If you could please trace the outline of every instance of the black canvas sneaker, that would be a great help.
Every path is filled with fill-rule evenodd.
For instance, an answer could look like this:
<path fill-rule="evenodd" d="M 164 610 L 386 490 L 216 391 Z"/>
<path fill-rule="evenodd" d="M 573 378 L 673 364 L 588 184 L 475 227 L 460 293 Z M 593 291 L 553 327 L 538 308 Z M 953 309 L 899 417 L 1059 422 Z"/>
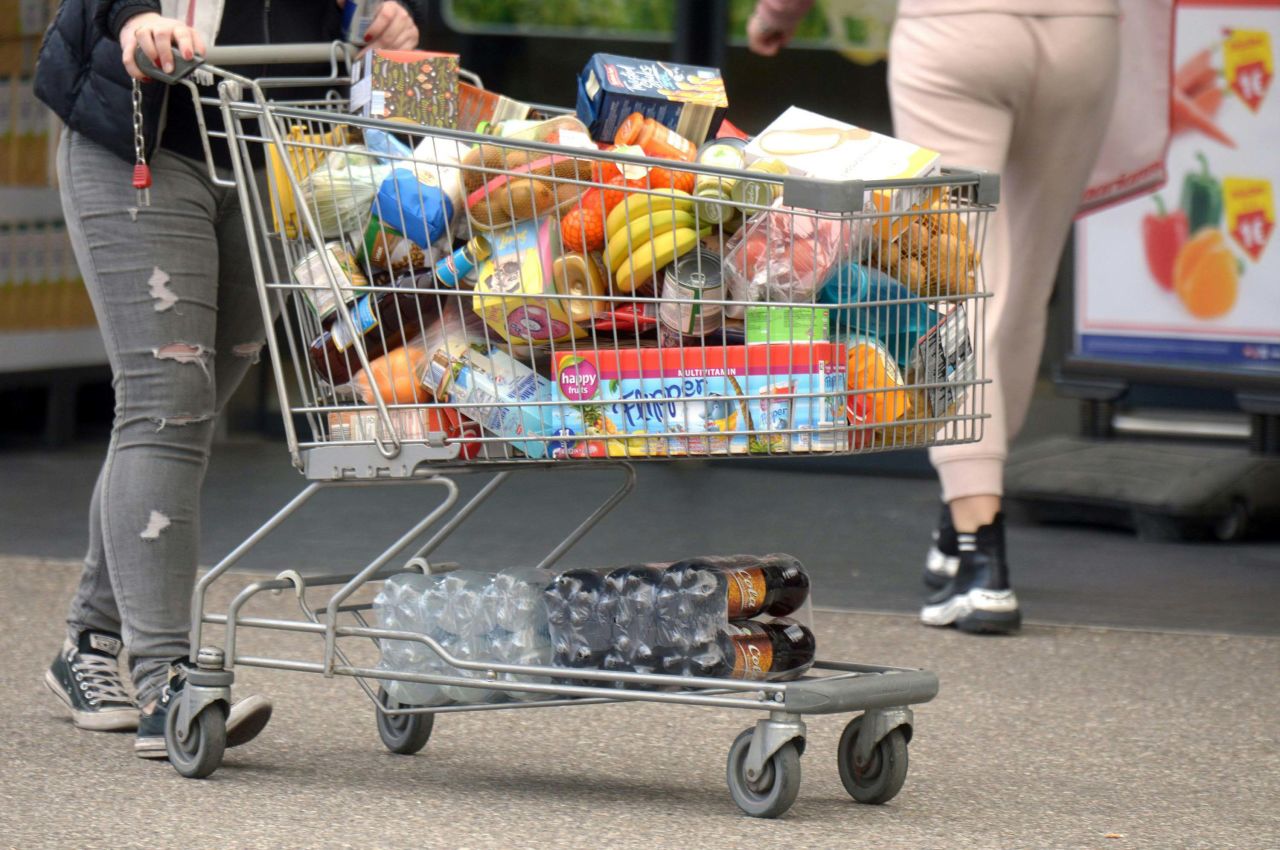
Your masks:
<path fill-rule="evenodd" d="M 45 683 L 70 712 L 75 726 L 93 731 L 128 731 L 138 726 L 138 710 L 119 673 L 118 657 L 123 646 L 120 636 L 110 633 L 85 630 L 75 644 L 67 640 L 45 675 Z"/>
<path fill-rule="evenodd" d="M 173 708 L 174 700 L 185 684 L 185 666 L 176 663 L 171 670 L 170 676 L 151 712 L 140 714 L 134 754 L 142 758 L 167 759 L 165 739 L 165 724 L 168 711 Z M 227 748 L 236 747 L 247 743 L 255 738 L 267 724 L 272 714 L 272 705 L 269 699 L 261 695 L 252 695 L 233 703 L 227 718 Z"/>
<path fill-rule="evenodd" d="M 956 532 L 952 522 L 949 506 L 943 503 L 938 524 L 933 533 L 933 542 L 926 556 L 926 562 L 923 578 L 925 585 L 933 589 L 939 589 L 945 586 L 956 574 L 959 564 L 959 553 Z"/>
<path fill-rule="evenodd" d="M 933 626 L 954 626 L 966 632 L 985 633 L 1011 633 L 1020 628 L 1021 618 L 1017 600 L 1009 582 L 1005 548 L 1003 516 L 999 513 L 991 524 L 980 527 L 975 534 L 956 533 L 959 562 L 956 573 L 946 585 L 931 597 L 921 611 L 921 622 Z"/>

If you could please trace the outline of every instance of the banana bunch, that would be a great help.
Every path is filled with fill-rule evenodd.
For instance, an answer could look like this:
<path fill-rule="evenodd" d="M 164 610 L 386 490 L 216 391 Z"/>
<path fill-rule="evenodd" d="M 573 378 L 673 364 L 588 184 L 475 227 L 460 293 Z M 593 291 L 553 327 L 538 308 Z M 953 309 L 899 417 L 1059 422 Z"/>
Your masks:
<path fill-rule="evenodd" d="M 923 213 L 905 216 L 905 227 L 891 240 L 881 239 L 876 248 L 877 267 L 923 296 L 962 296 L 972 294 L 976 289 L 976 270 L 980 261 L 979 252 L 974 248 L 962 216 L 943 199 L 938 199 L 920 208 Z"/>
<path fill-rule="evenodd" d="M 679 256 L 692 250 L 697 246 L 701 234 L 695 229 L 694 200 L 688 193 L 672 189 L 670 195 L 631 194 L 616 205 L 606 219 L 606 246 L 604 256 L 608 269 L 612 272 L 615 291 L 630 293 L 647 283 Z"/>

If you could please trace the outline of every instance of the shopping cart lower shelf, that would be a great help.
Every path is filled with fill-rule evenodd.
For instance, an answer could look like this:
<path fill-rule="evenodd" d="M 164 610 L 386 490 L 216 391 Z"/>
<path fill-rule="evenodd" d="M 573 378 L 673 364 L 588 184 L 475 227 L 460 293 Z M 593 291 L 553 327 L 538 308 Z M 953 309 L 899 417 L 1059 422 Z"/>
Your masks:
<path fill-rule="evenodd" d="M 193 603 L 193 646 L 200 647 L 166 719 L 166 740 L 171 763 L 182 776 L 207 778 L 222 764 L 235 667 L 256 667 L 352 678 L 371 700 L 381 741 L 391 752 L 411 756 L 426 747 L 438 716 L 460 712 L 551 708 L 636 702 L 742 709 L 765 714 L 731 743 L 727 765 L 727 782 L 732 800 L 748 815 L 774 818 L 792 807 L 800 786 L 800 756 L 805 752 L 807 715 L 862 712 L 847 725 L 835 756 L 844 787 L 858 803 L 886 803 L 900 791 L 907 774 L 907 747 L 915 724 L 911 706 L 932 700 L 938 689 L 938 678 L 928 671 L 818 660 L 805 678 L 786 682 L 746 681 L 573 669 L 574 685 L 563 682 L 568 669 L 463 660 L 451 655 L 428 635 L 373 627 L 365 616 L 373 604 L 348 601 L 359 588 L 392 576 L 414 541 L 438 525 L 435 533 L 409 556 L 406 563 L 424 571 L 452 567 L 431 562 L 431 554 L 515 474 L 529 470 L 523 463 L 505 468 L 465 467 L 383 482 L 406 487 L 436 486 L 445 491 L 439 505 L 359 572 L 306 577 L 292 569 L 248 584 L 233 599 L 224 614 L 208 610 L 207 591 L 248 553 L 322 490 L 367 486 L 372 482 L 355 478 L 313 482 L 198 582 Z M 401 640 L 425 644 L 451 666 L 479 676 L 428 675 L 356 666 L 344 649 L 351 641 Z M 395 702 L 380 683 L 389 680 L 546 695 L 539 701 L 412 707 Z M 245 630 L 306 634 L 324 639 L 324 659 L 313 662 L 249 655 L 238 649 Z M 539 566 L 549 566 L 561 558 L 634 489 L 636 474 L 631 463 L 617 462 L 589 467 L 620 471 L 623 481 Z M 293 591 L 303 617 L 295 620 L 243 616 L 242 609 L 259 593 Z M 457 478 L 478 472 L 494 474 L 472 497 L 461 501 Z M 308 591 L 337 587 L 323 608 L 315 609 L 308 600 Z M 226 628 L 222 646 L 206 641 L 206 626 Z M 547 684 L 499 679 L 503 673 L 551 679 Z M 575 472 L 575 465 L 543 464 L 544 470 Z"/>

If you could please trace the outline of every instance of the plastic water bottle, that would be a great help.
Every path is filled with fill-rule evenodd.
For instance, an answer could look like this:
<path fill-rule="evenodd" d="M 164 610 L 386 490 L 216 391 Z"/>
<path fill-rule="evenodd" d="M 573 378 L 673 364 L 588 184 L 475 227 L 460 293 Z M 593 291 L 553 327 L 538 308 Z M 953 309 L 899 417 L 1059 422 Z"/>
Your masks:
<path fill-rule="evenodd" d="M 443 598 L 440 602 L 440 610 L 431 612 L 436 618 L 432 625 L 441 630 L 460 637 L 469 638 L 487 634 L 495 628 L 494 597 L 486 592 L 491 576 L 485 573 L 467 570 L 460 570 L 444 574 L 441 579 L 440 588 Z"/>
<path fill-rule="evenodd" d="M 494 638 L 490 633 L 463 637 L 459 636 L 447 639 L 447 651 L 460 661 L 490 661 Z M 444 695 L 454 702 L 461 704 L 479 704 L 501 702 L 507 697 L 503 692 L 496 690 L 448 685 L 441 688 Z M 448 674 L 477 679 L 485 678 L 484 671 L 449 667 Z"/>
<path fill-rule="evenodd" d="M 492 635 L 492 659 L 503 663 L 530 666 L 552 666 L 552 647 L 550 639 L 544 629 L 529 628 L 513 632 L 499 631 Z M 512 673 L 501 673 L 499 679 L 512 682 L 550 684 L 551 678 Z M 512 691 L 506 694 L 510 699 L 518 701 L 531 701 L 551 698 L 548 694 L 530 692 Z"/>
<path fill-rule="evenodd" d="M 527 567 L 503 570 L 492 577 L 486 593 L 490 597 L 496 626 L 507 632 L 520 632 L 535 630 L 545 635 L 548 629 L 547 610 L 543 598 L 543 591 L 556 575 L 550 570 L 534 567 Z"/>

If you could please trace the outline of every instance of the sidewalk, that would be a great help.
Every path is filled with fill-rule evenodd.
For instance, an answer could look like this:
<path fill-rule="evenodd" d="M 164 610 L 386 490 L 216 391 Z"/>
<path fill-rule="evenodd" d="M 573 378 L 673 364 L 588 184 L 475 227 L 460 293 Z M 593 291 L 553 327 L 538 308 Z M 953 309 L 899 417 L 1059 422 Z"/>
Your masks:
<path fill-rule="evenodd" d="M 938 700 L 919 709 L 908 784 L 896 800 L 880 809 L 852 804 L 839 783 L 833 753 L 844 719 L 820 717 L 811 723 L 800 799 L 784 820 L 762 823 L 739 816 L 724 787 L 724 759 L 733 736 L 749 722 L 744 713 L 656 706 L 613 706 L 444 716 L 437 722 L 431 743 L 417 758 L 391 756 L 378 741 L 370 705 L 353 682 L 271 671 L 240 670 L 239 689 L 264 691 L 276 701 L 276 717 L 258 741 L 230 753 L 222 769 L 206 782 L 181 780 L 168 766 L 134 759 L 131 736 L 81 732 L 70 727 L 40 678 L 62 635 L 62 615 L 77 572 L 70 562 L 0 557 L 0 623 L 0 685 L 7 697 L 0 705 L 0 847 L 73 847 L 646 848 L 1105 848 L 1267 848 L 1280 836 L 1280 736 L 1274 722 L 1280 694 L 1280 639 L 1034 627 L 1014 639 L 982 639 L 929 630 L 899 616 L 820 613 L 816 625 L 824 656 L 931 667 L 943 680 Z M 319 642 L 245 633 L 244 650 L 318 660 Z M 269 616 L 294 617 L 287 593 L 250 606 Z M 222 607 L 247 579 L 234 577 L 218 586 L 215 599 Z"/>

